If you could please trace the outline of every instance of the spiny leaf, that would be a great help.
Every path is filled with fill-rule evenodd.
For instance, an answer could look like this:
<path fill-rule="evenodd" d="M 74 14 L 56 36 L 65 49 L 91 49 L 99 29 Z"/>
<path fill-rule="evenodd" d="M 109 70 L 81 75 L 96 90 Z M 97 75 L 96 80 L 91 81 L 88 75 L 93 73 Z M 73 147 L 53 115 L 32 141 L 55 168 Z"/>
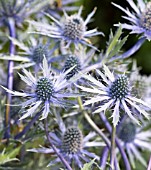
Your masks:
<path fill-rule="evenodd" d="M 6 153 L 5 154 L 5 150 L 2 155 L 1 153 L 0 160 L 0 165 L 2 165 L 8 162 L 14 161 L 18 161 L 20 160 L 15 157 L 18 155 L 18 154 L 20 150 L 20 147 L 16 148 L 12 150 L 10 151 L 12 152 Z"/>
<path fill-rule="evenodd" d="M 106 56 L 108 56 L 112 50 L 115 46 L 117 44 L 118 40 L 120 37 L 122 33 L 122 29 L 120 25 L 119 29 L 117 31 L 114 37 L 113 37 L 113 35 L 110 36 L 110 38 L 111 40 L 109 40 L 110 43 L 109 44 L 107 51 L 106 51 Z M 112 35 L 112 32 L 111 32 Z M 113 38 L 112 37 L 113 37 Z M 110 41 L 111 41 L 111 42 Z"/>

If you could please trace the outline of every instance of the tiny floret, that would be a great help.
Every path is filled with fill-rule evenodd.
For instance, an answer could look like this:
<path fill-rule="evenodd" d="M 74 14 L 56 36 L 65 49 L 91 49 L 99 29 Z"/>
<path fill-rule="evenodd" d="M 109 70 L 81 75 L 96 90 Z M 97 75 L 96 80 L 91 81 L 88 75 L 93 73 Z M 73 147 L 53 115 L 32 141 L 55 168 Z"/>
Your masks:
<path fill-rule="evenodd" d="M 82 142 L 83 136 L 81 132 L 78 128 L 74 127 L 71 127 L 67 129 L 63 136 L 62 141 L 62 146 L 61 148 L 63 153 L 70 154 L 74 154 L 78 152 L 82 149 Z"/>
<path fill-rule="evenodd" d="M 49 101 L 53 94 L 54 89 L 53 91 L 53 85 L 51 81 L 52 80 L 50 80 L 47 78 L 40 78 L 37 82 L 36 91 L 37 97 L 38 99 L 43 101 L 46 102 L 44 101 Z"/>

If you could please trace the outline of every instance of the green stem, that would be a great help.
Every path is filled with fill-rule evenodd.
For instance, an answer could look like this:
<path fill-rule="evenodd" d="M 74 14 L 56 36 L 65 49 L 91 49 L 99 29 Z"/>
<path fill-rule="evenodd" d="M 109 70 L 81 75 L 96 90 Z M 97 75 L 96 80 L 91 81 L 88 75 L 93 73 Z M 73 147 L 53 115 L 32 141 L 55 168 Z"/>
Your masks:
<path fill-rule="evenodd" d="M 110 166 L 111 164 L 110 170 L 113 170 L 114 169 L 114 165 L 115 153 L 115 140 L 116 130 L 116 126 L 113 125 L 112 129 L 112 133 L 111 146 L 111 153 L 110 156 L 111 154 L 110 162 Z"/>
<path fill-rule="evenodd" d="M 78 103 L 80 108 L 83 113 L 85 118 L 87 121 L 91 126 L 99 135 L 104 141 L 107 145 L 110 149 L 110 147 L 111 145 L 109 140 L 105 135 L 94 122 L 90 117 L 86 111 L 84 111 L 84 108 L 82 102 L 81 97 L 78 97 Z"/>

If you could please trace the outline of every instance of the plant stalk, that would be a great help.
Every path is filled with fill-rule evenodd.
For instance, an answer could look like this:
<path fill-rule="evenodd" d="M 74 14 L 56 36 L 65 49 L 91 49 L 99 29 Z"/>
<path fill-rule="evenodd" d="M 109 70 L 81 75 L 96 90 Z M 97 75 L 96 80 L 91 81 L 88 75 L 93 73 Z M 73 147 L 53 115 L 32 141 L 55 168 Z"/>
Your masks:
<path fill-rule="evenodd" d="M 9 137 L 10 139 L 10 106 L 12 99 L 11 94 L 9 93 L 7 93 L 6 102 L 7 103 L 6 107 L 5 120 L 4 125 L 5 123 L 6 130 L 4 136 L 4 138 L 8 139 Z M 8 62 L 7 80 L 7 88 L 11 90 L 13 89 L 13 72 L 14 62 L 10 60 Z M 16 36 L 16 33 L 15 22 L 13 18 L 8 18 L 8 22 L 9 36 L 13 38 L 17 37 Z M 14 57 L 13 56 L 15 53 L 15 47 L 14 43 L 10 40 L 10 44 L 9 49 L 10 56 Z"/>
<path fill-rule="evenodd" d="M 53 144 L 51 141 L 51 139 L 49 135 L 48 127 L 47 118 L 44 120 L 45 131 L 47 138 L 50 144 L 50 145 L 56 154 L 60 159 L 63 164 L 67 169 L 68 170 L 72 170 L 72 168 L 71 167 L 61 154 L 57 151 L 57 149 Z"/>
<path fill-rule="evenodd" d="M 115 168 L 114 167 L 115 153 L 115 142 L 116 130 L 116 126 L 113 125 L 112 128 L 112 133 L 111 144 L 111 148 L 110 153 L 111 151 L 110 156 L 110 166 L 111 164 L 110 170 L 114 170 Z"/>
<path fill-rule="evenodd" d="M 125 167 L 126 170 L 131 170 L 131 167 L 129 161 L 125 152 L 118 139 L 115 137 L 115 141 L 118 148 L 122 157 Z M 103 113 L 100 113 L 100 116 L 102 120 L 105 125 L 105 126 L 109 133 L 113 132 L 112 131 L 112 128 L 106 117 Z"/>

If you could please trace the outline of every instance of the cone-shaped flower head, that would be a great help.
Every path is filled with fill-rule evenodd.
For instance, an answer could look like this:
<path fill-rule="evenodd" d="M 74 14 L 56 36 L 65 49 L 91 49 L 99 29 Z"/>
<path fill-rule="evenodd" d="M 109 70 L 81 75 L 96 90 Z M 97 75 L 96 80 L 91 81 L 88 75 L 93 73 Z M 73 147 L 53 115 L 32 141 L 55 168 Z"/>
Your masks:
<path fill-rule="evenodd" d="M 126 122 L 126 124 L 124 121 L 120 128 L 118 135 L 118 136 L 124 143 L 128 143 L 133 141 L 135 139 L 136 133 L 136 125 L 134 123 L 130 122 Z"/>
<path fill-rule="evenodd" d="M 49 57 L 49 53 L 46 45 L 40 45 L 36 46 L 33 50 L 33 52 L 31 56 L 33 61 L 38 64 L 41 63 L 42 63 L 44 56 L 47 58 Z"/>
<path fill-rule="evenodd" d="M 148 2 L 145 9 L 142 14 L 140 19 L 140 23 L 143 28 L 149 31 L 151 31 L 151 2 Z"/>
<path fill-rule="evenodd" d="M 65 63 L 64 67 L 64 71 L 68 71 L 67 70 L 72 68 L 73 66 L 73 69 L 67 74 L 66 78 L 69 79 L 72 77 L 81 70 L 81 64 L 79 60 L 76 56 L 72 55 L 69 55 L 66 60 Z"/>
<path fill-rule="evenodd" d="M 83 137 L 82 133 L 78 128 L 74 127 L 71 127 L 67 129 L 64 134 L 62 138 L 62 146 L 61 148 L 63 153 L 70 154 L 74 154 L 78 152 L 82 149 L 82 145 Z"/>
<path fill-rule="evenodd" d="M 126 97 L 129 93 L 130 89 L 129 88 L 129 83 L 128 79 L 125 75 L 121 75 L 123 76 L 118 77 L 112 84 L 109 90 L 109 95 L 116 100 L 121 100 Z"/>
<path fill-rule="evenodd" d="M 36 92 L 35 90 L 38 99 L 44 101 L 44 102 L 48 100 L 48 102 L 53 95 L 54 89 L 52 88 L 54 88 L 52 83 L 50 79 L 46 78 L 40 78 L 37 82 L 36 88 Z"/>
<path fill-rule="evenodd" d="M 63 31 L 64 36 L 68 37 L 68 38 L 73 40 L 78 39 L 82 39 L 84 36 L 84 32 L 86 31 L 86 27 L 85 27 L 83 19 L 80 16 L 76 15 L 73 15 L 69 16 L 66 20 L 64 24 L 64 28 Z"/>

